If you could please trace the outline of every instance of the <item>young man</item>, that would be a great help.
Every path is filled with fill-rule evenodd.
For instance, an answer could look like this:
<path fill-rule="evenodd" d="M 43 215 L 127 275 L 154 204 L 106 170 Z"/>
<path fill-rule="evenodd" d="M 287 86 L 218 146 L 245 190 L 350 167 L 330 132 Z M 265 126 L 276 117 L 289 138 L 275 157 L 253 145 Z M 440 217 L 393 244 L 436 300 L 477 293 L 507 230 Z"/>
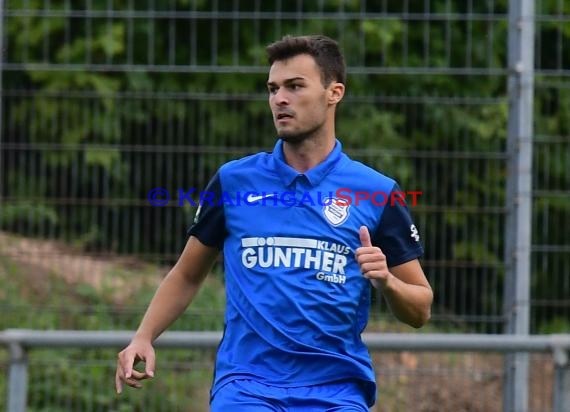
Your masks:
<path fill-rule="evenodd" d="M 211 397 L 211 411 L 367 411 L 375 402 L 375 377 L 369 353 L 360 337 L 368 321 L 371 285 L 381 290 L 394 316 L 411 326 L 420 327 L 429 319 L 433 294 L 418 260 L 423 252 L 417 231 L 403 202 L 353 201 L 348 195 L 357 193 L 384 193 L 389 200 L 399 189 L 394 181 L 345 155 L 335 135 L 335 111 L 344 94 L 346 77 L 344 59 L 335 41 L 323 36 L 288 37 L 267 47 L 270 66 L 268 81 L 269 103 L 279 138 L 272 153 L 262 153 L 227 163 L 221 167 L 205 189 L 213 195 L 202 204 L 189 231 L 190 237 L 181 257 L 159 287 L 132 341 L 119 355 L 116 376 L 116 390 L 121 393 L 123 384 L 140 388 L 140 381 L 154 376 L 155 356 L 152 343 L 185 309 L 195 295 L 221 248 L 224 254 L 227 302 L 224 336 L 218 350 Z M 134 363 L 142 360 L 146 362 L 145 372 L 134 370 Z"/>

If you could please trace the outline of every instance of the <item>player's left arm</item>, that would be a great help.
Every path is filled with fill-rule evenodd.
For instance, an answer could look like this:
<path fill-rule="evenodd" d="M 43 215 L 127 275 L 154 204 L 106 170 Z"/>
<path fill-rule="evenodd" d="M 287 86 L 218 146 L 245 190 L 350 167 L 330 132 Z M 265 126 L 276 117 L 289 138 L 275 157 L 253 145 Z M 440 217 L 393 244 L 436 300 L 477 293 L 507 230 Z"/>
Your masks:
<path fill-rule="evenodd" d="M 389 268 L 385 281 L 381 287 L 383 294 L 387 301 L 392 313 L 401 321 L 416 328 L 423 326 L 431 318 L 431 307 L 433 299 L 433 292 L 425 276 L 418 259 L 417 259 Z M 377 287 L 379 282 L 371 282 Z"/>
<path fill-rule="evenodd" d="M 381 290 L 386 299 L 391 311 L 397 319 L 416 328 L 423 326 L 429 319 L 431 315 L 431 306 L 433 299 L 433 292 L 417 258 L 388 268 L 387 258 L 380 248 L 372 245 L 370 234 L 367 227 L 363 226 L 360 230 L 361 247 L 356 250 L 356 259 L 364 276 L 371 280 L 372 285 Z"/>
<path fill-rule="evenodd" d="M 392 312 L 399 320 L 416 328 L 423 326 L 430 319 L 433 293 L 418 259 L 423 253 L 423 248 L 420 242 L 419 232 L 414 224 L 405 200 L 392 202 L 382 210 L 378 225 L 371 234 L 366 226 L 360 228 L 360 239 L 362 247 L 357 250 L 357 259 L 364 276 L 370 279 L 373 285 L 381 290 Z M 392 194 L 403 194 L 396 183 L 392 190 Z"/>

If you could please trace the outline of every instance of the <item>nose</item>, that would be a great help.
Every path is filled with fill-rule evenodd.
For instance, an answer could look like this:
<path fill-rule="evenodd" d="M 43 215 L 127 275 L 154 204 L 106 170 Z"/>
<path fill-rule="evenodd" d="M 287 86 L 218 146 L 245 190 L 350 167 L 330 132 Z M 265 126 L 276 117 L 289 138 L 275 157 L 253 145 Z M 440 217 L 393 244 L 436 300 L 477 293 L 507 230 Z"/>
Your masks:
<path fill-rule="evenodd" d="M 287 105 L 289 102 L 286 90 L 284 88 L 280 87 L 280 88 L 276 90 L 274 94 L 271 97 L 273 103 L 279 106 Z"/>

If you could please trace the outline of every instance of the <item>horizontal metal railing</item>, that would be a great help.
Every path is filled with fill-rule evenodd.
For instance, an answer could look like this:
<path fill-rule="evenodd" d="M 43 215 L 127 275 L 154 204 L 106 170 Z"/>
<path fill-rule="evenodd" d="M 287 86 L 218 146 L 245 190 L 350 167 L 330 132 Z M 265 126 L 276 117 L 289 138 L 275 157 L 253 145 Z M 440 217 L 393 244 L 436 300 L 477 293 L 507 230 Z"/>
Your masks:
<path fill-rule="evenodd" d="M 570 412 L 570 334 L 550 335 L 528 335 L 437 334 L 391 333 L 364 333 L 363 338 L 371 351 L 478 352 L 489 352 L 512 353 L 520 352 L 551 353 L 553 357 L 555 366 L 553 394 L 553 412 Z M 0 344 L 8 347 L 10 355 L 7 391 L 8 401 L 8 412 L 22 412 L 26 411 L 28 371 L 27 352 L 35 348 L 67 347 L 72 348 L 119 348 L 127 345 L 134 333 L 130 331 L 87 331 L 53 330 L 49 331 L 14 329 L 10 329 L 0 332 Z M 179 332 L 174 331 L 164 333 L 155 343 L 156 348 L 216 348 L 222 336 L 221 332 L 208 331 L 202 332 Z"/>

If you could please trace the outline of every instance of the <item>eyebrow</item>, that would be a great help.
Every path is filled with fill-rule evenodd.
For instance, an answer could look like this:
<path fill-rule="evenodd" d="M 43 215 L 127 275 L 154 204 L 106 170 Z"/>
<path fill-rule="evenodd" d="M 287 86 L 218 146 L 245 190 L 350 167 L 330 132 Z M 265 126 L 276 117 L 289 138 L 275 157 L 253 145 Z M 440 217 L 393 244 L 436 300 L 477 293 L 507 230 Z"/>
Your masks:
<path fill-rule="evenodd" d="M 289 84 L 299 80 L 306 80 L 304 79 L 306 78 L 298 76 L 300 77 L 289 78 L 291 79 L 287 79 L 282 83 L 285 84 Z M 267 86 L 273 86 L 277 84 L 276 82 L 267 82 Z"/>

